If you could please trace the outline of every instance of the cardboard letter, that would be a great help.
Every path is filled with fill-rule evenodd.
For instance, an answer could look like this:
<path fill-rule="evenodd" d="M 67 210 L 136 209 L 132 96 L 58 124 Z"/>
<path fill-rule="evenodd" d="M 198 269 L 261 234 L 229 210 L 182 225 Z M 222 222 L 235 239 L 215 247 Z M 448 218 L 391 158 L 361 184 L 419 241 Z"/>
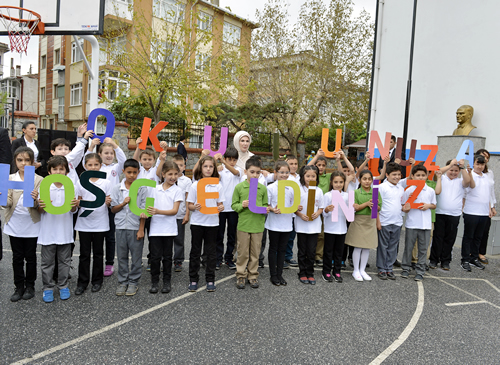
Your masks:
<path fill-rule="evenodd" d="M 248 208 L 254 213 L 259 214 L 267 214 L 267 210 L 266 207 L 257 206 L 258 181 L 258 179 L 256 178 L 251 178 L 250 180 L 249 197 L 249 204 Z M 266 200 L 267 202 L 267 198 L 266 196 Z"/>
<path fill-rule="evenodd" d="M 474 162 L 474 145 L 472 141 L 470 140 L 464 140 L 460 149 L 456 157 L 456 160 L 459 161 L 462 159 L 469 161 L 469 165 L 472 169 Z M 469 153 L 467 156 L 466 154 L 468 148 Z"/>
<path fill-rule="evenodd" d="M 353 222 L 354 220 L 355 213 L 354 206 L 354 191 L 349 191 L 348 196 L 349 202 L 347 207 L 344 200 L 340 192 L 336 190 L 332 190 L 332 205 L 334 205 L 334 209 L 332 212 L 332 222 L 338 222 L 338 216 L 339 208 L 342 210 L 348 222 Z"/>
<path fill-rule="evenodd" d="M 372 219 L 376 219 L 378 214 L 378 193 L 380 181 L 378 180 L 374 180 L 373 182 L 372 197 L 373 207 L 372 205 L 371 217 Z"/>
<path fill-rule="evenodd" d="M 403 166 L 410 166 L 409 158 L 411 158 L 415 159 L 417 140 L 412 139 L 411 142 L 410 152 L 409 156 L 407 160 L 403 160 L 402 158 L 403 138 L 398 137 L 397 141 L 395 157 L 401 159 L 401 161 L 400 165 Z"/>
<path fill-rule="evenodd" d="M 311 217 L 314 212 L 315 204 L 316 189 L 317 189 L 316 185 L 316 181 L 310 181 L 309 184 L 308 194 L 307 209 L 307 214 L 305 214 L 309 217 L 309 221 L 313 219 Z M 315 187 L 312 190 L 311 187 Z"/>
<path fill-rule="evenodd" d="M 71 202 L 75 197 L 75 192 L 73 183 L 71 179 L 65 175 L 59 174 L 53 174 L 49 175 L 43 179 L 40 185 L 40 195 L 39 199 L 43 201 L 46 207 L 44 209 L 47 213 L 55 215 L 59 215 L 67 213 L 71 210 Z M 63 205 L 57 207 L 52 204 L 50 194 L 50 186 L 54 183 L 59 183 L 63 184 L 64 188 L 65 198 Z"/>
<path fill-rule="evenodd" d="M 440 167 L 436 165 L 431 165 L 438 151 L 438 146 L 436 145 L 422 145 L 421 148 L 423 150 L 430 150 L 429 156 L 427 158 L 424 164 L 424 168 L 425 166 L 429 172 L 439 170 Z"/>
<path fill-rule="evenodd" d="M 321 145 L 321 149 L 324 151 L 326 159 L 327 158 L 333 158 L 335 153 L 328 150 L 329 133 L 329 129 L 327 128 L 323 128 L 322 130 Z"/>
<path fill-rule="evenodd" d="M 215 185 L 219 183 L 219 178 L 203 178 L 198 181 L 197 188 L 197 202 L 201 204 L 200 212 L 204 214 L 219 214 L 217 206 L 215 207 L 206 207 L 206 199 L 219 199 L 219 192 L 205 192 L 206 185 L 213 184 Z"/>
<path fill-rule="evenodd" d="M 341 150 L 342 134 L 342 129 L 337 129 L 336 132 L 336 147 L 334 152 L 339 152 Z"/>
<path fill-rule="evenodd" d="M 154 207 L 154 198 L 147 197 L 145 203 L 145 208 L 143 209 L 139 208 L 137 200 L 138 196 L 139 189 L 143 186 L 156 187 L 156 182 L 152 180 L 148 179 L 137 179 L 131 184 L 129 191 L 130 202 L 129 203 L 129 208 L 132 213 L 138 216 L 142 213 L 145 213 L 149 218 L 151 215 L 147 213 L 147 207 Z"/>
<path fill-rule="evenodd" d="M 81 174 L 80 178 L 80 182 L 81 186 L 96 196 L 96 198 L 94 201 L 90 201 L 80 200 L 80 206 L 86 208 L 97 208 L 105 204 L 105 200 L 106 196 L 103 190 L 102 190 L 97 186 L 91 183 L 90 180 L 92 178 L 97 178 L 106 179 L 106 173 L 102 171 L 86 171 Z"/>
<path fill-rule="evenodd" d="M 415 203 L 415 201 L 418 196 L 423 189 L 425 185 L 425 181 L 423 180 L 407 180 L 407 185 L 408 189 L 411 186 L 416 186 L 416 188 L 413 192 L 409 198 L 405 203 L 410 203 L 411 209 L 418 209 L 424 204 L 422 203 Z"/>
<path fill-rule="evenodd" d="M 279 135 L 278 133 L 274 133 L 273 136 L 273 157 L 276 162 L 279 158 Z"/>
<path fill-rule="evenodd" d="M 205 126 L 204 133 L 203 145 L 203 149 L 211 150 L 210 151 L 210 156 L 215 156 L 215 154 L 219 153 L 223 155 L 226 151 L 227 147 L 228 135 L 228 128 L 226 127 L 222 127 L 221 129 L 221 133 L 219 146 L 219 150 L 215 151 L 212 151 L 211 148 L 212 126 Z"/>
<path fill-rule="evenodd" d="M 375 146 L 376 144 L 378 148 L 380 153 L 380 158 L 382 159 L 389 154 L 390 149 L 391 133 L 387 132 L 386 134 L 385 141 L 385 145 L 382 145 L 378 132 L 374 130 L 373 129 L 370 133 L 369 142 L 369 151 L 371 158 L 374 158 L 374 152 Z"/>
<path fill-rule="evenodd" d="M 287 180 L 278 180 L 278 201 L 277 206 L 279 210 L 280 210 L 282 214 L 286 214 L 295 213 L 297 209 L 300 204 L 300 190 L 299 186 L 295 181 Z M 285 191 L 286 187 L 291 187 L 294 192 L 294 196 L 293 205 L 290 207 L 286 207 L 285 195 Z"/>
<path fill-rule="evenodd" d="M 0 206 L 5 206 L 7 203 L 8 193 L 8 189 L 23 189 L 23 206 L 27 208 L 34 206 L 34 201 L 31 194 L 34 189 L 35 171 L 35 166 L 25 166 L 24 171 L 24 181 L 10 181 L 9 178 L 10 169 L 10 165 L 6 164 L 0 164 Z"/>
<path fill-rule="evenodd" d="M 160 143 L 156 135 L 164 128 L 168 125 L 168 122 L 160 121 L 150 132 L 151 123 L 151 119 L 145 117 L 143 123 L 141 132 L 141 136 L 142 142 L 138 145 L 139 149 L 145 150 L 149 139 L 151 142 L 154 148 L 158 153 L 164 150 L 160 147 Z"/>
<path fill-rule="evenodd" d="M 102 143 L 106 137 L 112 138 L 114 133 L 115 125 L 115 118 L 112 112 L 106 109 L 102 108 L 96 108 L 91 111 L 88 118 L 87 126 L 87 130 L 91 130 L 94 131 L 94 138 L 99 138 Z M 96 121 L 98 116 L 104 116 L 107 122 L 106 126 L 106 130 L 104 134 L 100 136 L 95 133 Z"/>

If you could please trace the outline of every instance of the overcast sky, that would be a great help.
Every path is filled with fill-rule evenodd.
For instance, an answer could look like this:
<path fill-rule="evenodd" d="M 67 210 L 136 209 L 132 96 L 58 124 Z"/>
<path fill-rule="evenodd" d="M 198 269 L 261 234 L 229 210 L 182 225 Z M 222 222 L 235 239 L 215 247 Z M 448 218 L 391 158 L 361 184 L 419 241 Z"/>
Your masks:
<path fill-rule="evenodd" d="M 27 74 L 31 63 L 33 67 L 33 72 L 38 73 L 38 36 L 33 36 L 30 41 L 28 48 L 28 54 L 20 56 L 16 53 L 6 53 L 4 59 L 4 75 L 9 76 L 10 60 L 13 56 L 15 65 L 21 64 L 21 68 L 22 74 Z M 256 21 L 255 15 L 256 9 L 262 9 L 267 0 L 220 0 L 220 7 L 230 7 L 233 13 L 249 20 Z M 354 0 L 356 16 L 363 8 L 370 13 L 374 22 L 375 16 L 376 0 Z M 298 18 L 300 7 L 305 1 L 300 0 L 286 0 L 290 5 L 290 13 L 292 18 L 292 22 Z M 8 36 L 0 36 L 0 42 L 9 44 Z M 322 0 L 326 2 L 330 0 Z"/>

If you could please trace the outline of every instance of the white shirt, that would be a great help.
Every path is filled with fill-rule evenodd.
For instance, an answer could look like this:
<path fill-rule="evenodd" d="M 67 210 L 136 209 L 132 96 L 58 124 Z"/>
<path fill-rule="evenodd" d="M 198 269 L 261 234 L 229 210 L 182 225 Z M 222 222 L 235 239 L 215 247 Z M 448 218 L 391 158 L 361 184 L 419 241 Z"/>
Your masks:
<path fill-rule="evenodd" d="M 357 178 L 355 177 L 353 181 L 349 182 L 347 189 L 347 192 L 354 191 L 355 191 L 359 184 L 359 182 Z"/>
<path fill-rule="evenodd" d="M 333 211 L 327 213 L 323 210 L 324 224 L 324 232 L 330 234 L 342 235 L 347 233 L 347 221 L 344 213 L 337 203 L 334 207 L 334 211 L 337 210 L 338 212 L 338 222 L 332 222 L 331 218 Z M 332 204 L 332 191 L 328 191 L 324 196 L 324 207 Z M 349 193 L 341 191 L 342 198 L 348 207 L 349 201 Z"/>
<path fill-rule="evenodd" d="M 126 156 L 120 147 L 119 147 L 113 151 L 115 151 L 116 156 L 118 163 L 113 163 L 109 165 L 102 164 L 100 171 L 106 172 L 107 176 L 107 179 L 111 181 L 112 187 L 120 183 L 120 176 L 122 172 L 124 164 L 127 158 Z"/>
<path fill-rule="evenodd" d="M 140 226 L 140 217 L 131 212 L 130 208 L 130 204 L 126 204 L 121 210 L 116 213 L 114 218 L 116 229 L 131 230 L 139 230 Z M 129 189 L 125 186 L 126 179 L 123 179 L 121 183 L 113 186 L 111 196 L 111 207 L 119 205 L 129 196 Z M 138 191 L 137 198 L 137 206 L 142 209 L 145 207 L 145 202 L 147 191 L 147 186 L 141 186 Z"/>
<path fill-rule="evenodd" d="M 77 141 L 74 148 L 65 156 L 68 162 L 69 170 L 67 176 L 72 180 L 75 187 L 79 179 L 78 175 L 76 171 L 76 167 L 80 164 L 84 155 L 84 151 L 86 146 L 86 144 L 80 141 Z"/>
<path fill-rule="evenodd" d="M 290 172 L 288 179 L 289 180 L 294 181 L 298 184 L 300 184 L 300 175 L 298 174 L 295 175 L 297 176 L 293 176 Z"/>
<path fill-rule="evenodd" d="M 203 214 L 198 210 L 194 210 L 191 216 L 191 225 L 210 226 L 219 226 L 219 219 L 218 214 Z M 224 195 L 222 192 L 222 186 L 219 182 L 219 184 L 214 184 L 206 185 L 205 190 L 207 192 L 219 192 L 219 199 L 206 199 L 206 207 L 217 207 L 217 203 L 224 202 L 225 200 Z M 198 203 L 197 196 L 197 186 L 199 181 L 194 182 L 189 189 L 189 193 L 186 202 L 190 202 L 195 204 Z"/>
<path fill-rule="evenodd" d="M 163 210 L 172 210 L 175 202 L 180 202 L 184 200 L 183 192 L 177 185 L 173 185 L 165 190 L 162 183 L 154 188 L 148 188 L 148 197 L 151 197 L 155 199 L 154 203 L 154 207 Z M 149 236 L 177 236 L 178 232 L 177 228 L 176 215 L 168 215 L 156 214 L 151 217 L 151 223 L 149 231 Z"/>
<path fill-rule="evenodd" d="M 312 234 L 321 232 L 322 222 L 319 217 L 312 221 L 305 221 L 298 217 L 295 220 L 295 231 L 298 233 L 305 233 Z M 301 213 L 305 214 L 307 213 L 308 193 L 308 188 L 300 184 L 300 204 L 303 208 Z M 311 189 L 316 190 L 314 212 L 320 209 L 324 208 L 323 194 L 322 190 L 317 187 L 310 187 Z"/>
<path fill-rule="evenodd" d="M 465 189 L 462 184 L 463 184 L 463 178 L 456 178 L 452 180 L 446 175 L 441 176 L 441 182 L 442 190 L 440 194 L 436 196 L 437 201 L 436 214 L 440 214 L 452 216 L 460 216 L 462 213 L 462 208 Z"/>
<path fill-rule="evenodd" d="M 75 231 L 90 232 L 105 232 L 109 231 L 109 210 L 108 205 L 104 204 L 97 208 L 88 208 L 80 207 L 78 213 L 77 221 L 75 227 Z M 75 188 L 75 194 L 77 197 L 81 196 L 82 200 L 93 201 L 97 198 L 95 195 L 83 187 L 82 187 L 79 180 Z M 95 182 L 90 181 L 92 184 L 100 188 L 105 194 L 107 196 L 111 195 L 112 186 L 110 181 L 105 179 L 99 179 Z M 88 210 L 93 211 L 87 217 L 81 217 L 81 215 Z"/>
<path fill-rule="evenodd" d="M 160 161 L 160 159 L 158 158 L 155 165 L 153 166 L 148 170 L 145 169 L 141 163 L 138 178 L 139 179 L 147 179 L 155 181 L 157 185 L 158 184 L 160 183 L 160 179 L 157 174 L 157 169 L 159 165 Z"/>
<path fill-rule="evenodd" d="M 265 176 L 262 173 L 259 175 L 258 182 L 259 183 L 267 187 L 267 180 Z M 247 175 L 242 173 L 241 176 L 239 183 L 240 182 L 245 182 L 243 181 L 247 180 Z"/>
<path fill-rule="evenodd" d="M 34 154 L 34 161 L 36 162 L 38 158 L 39 151 L 36 146 L 35 141 L 33 138 L 33 142 L 28 142 L 25 136 L 23 136 L 24 139 L 27 147 L 31 149 L 33 149 L 32 150 Z"/>
<path fill-rule="evenodd" d="M 276 214 L 272 212 L 268 212 L 265 224 L 265 228 L 272 231 L 281 232 L 291 232 L 293 229 L 292 221 L 293 213 L 285 214 Z M 278 183 L 277 181 L 267 186 L 268 200 L 268 205 L 274 208 L 278 207 L 277 206 L 278 200 Z M 294 191 L 292 187 L 286 186 L 285 189 L 285 207 L 291 207 L 294 202 Z"/>
<path fill-rule="evenodd" d="M 398 184 L 395 185 L 386 180 L 381 184 L 379 186 L 379 192 L 382 199 L 382 206 L 379 212 L 379 216 L 380 222 L 382 226 L 394 225 L 401 226 L 403 225 L 402 208 L 402 203 L 405 203 L 402 199 L 405 192 L 403 187 Z"/>
<path fill-rule="evenodd" d="M 232 212 L 234 211 L 231 207 L 232 198 L 234 190 L 237 184 L 240 183 L 240 178 L 243 174 L 243 170 L 237 166 L 233 167 L 238 171 L 239 175 L 235 175 L 231 172 L 223 165 L 223 170 L 219 172 L 220 178 L 220 184 L 222 185 L 225 201 L 228 203 L 224 205 L 224 212 Z"/>
<path fill-rule="evenodd" d="M 496 198 L 493 188 L 493 193 L 491 197 L 490 198 L 490 203 L 491 207 L 495 207 L 493 206 L 497 203 Z M 486 176 L 490 178 L 494 186 L 494 174 L 492 170 L 490 170 L 486 173 L 484 173 Z"/>
<path fill-rule="evenodd" d="M 177 179 L 177 185 L 181 190 L 183 197 L 178 212 L 176 216 L 176 219 L 183 219 L 186 214 L 186 202 L 185 204 L 186 197 L 186 193 L 188 193 L 190 188 L 192 184 L 192 181 L 187 177 L 183 175 Z"/>
<path fill-rule="evenodd" d="M 22 192 L 13 213 L 11 217 L 4 227 L 4 233 L 10 236 L 16 237 L 29 238 L 38 237 L 40 228 L 40 222 L 34 223 L 33 222 L 30 214 L 28 208 L 23 206 L 23 194 Z M 14 181 L 23 181 L 20 176 L 18 171 L 11 180 Z M 13 189 L 16 191 L 23 190 Z"/>
<path fill-rule="evenodd" d="M 494 193 L 493 181 L 485 174 L 479 175 L 473 171 L 472 175 L 475 183 L 475 188 L 471 189 L 470 187 L 466 188 L 466 198 L 464 207 L 462 211 L 466 214 L 481 216 L 489 216 L 490 207 L 492 202 L 491 201 L 491 197 Z"/>
<path fill-rule="evenodd" d="M 40 230 L 37 243 L 41 245 L 51 245 L 55 244 L 59 245 L 68 244 L 74 242 L 73 233 L 73 213 L 70 211 L 66 213 L 58 215 L 49 214 L 45 211 L 41 213 Z M 50 189 L 50 198 L 54 206 L 61 206 L 64 204 L 65 196 L 64 185 L 59 188 L 54 185 L 56 184 L 51 184 Z"/>
<path fill-rule="evenodd" d="M 432 213 L 430 208 L 424 211 L 417 209 L 412 209 L 407 213 L 407 217 L 405 227 L 411 229 L 432 229 Z M 424 187 L 414 202 L 419 203 L 436 204 L 436 195 L 434 189 L 424 184 Z M 416 188 L 416 186 L 410 186 L 405 192 L 403 196 L 403 204 L 407 201 L 410 195 Z"/>

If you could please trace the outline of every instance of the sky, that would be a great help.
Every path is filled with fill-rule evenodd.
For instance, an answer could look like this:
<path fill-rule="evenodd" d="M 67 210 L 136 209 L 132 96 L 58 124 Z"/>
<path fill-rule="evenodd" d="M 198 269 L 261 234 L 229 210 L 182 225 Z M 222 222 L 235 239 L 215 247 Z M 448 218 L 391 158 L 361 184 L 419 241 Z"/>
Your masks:
<path fill-rule="evenodd" d="M 23 75 L 28 72 L 30 65 L 32 65 L 34 74 L 38 72 L 38 36 L 32 36 L 28 48 L 27 54 L 20 55 L 16 53 L 9 52 L 5 54 L 4 61 L 4 75 L 9 76 L 10 60 L 13 56 L 15 65 L 21 64 L 21 71 Z M 241 0 L 220 0 L 220 7 L 230 7 L 232 12 L 237 15 L 252 21 L 256 21 L 255 14 L 257 9 L 262 9 L 267 0 L 253 0 L 249 1 Z M 369 13 L 374 21 L 377 0 L 353 0 L 354 3 L 355 15 L 364 9 Z M 286 0 L 290 6 L 289 10 L 293 23 L 298 17 L 300 6 L 306 1 L 300 0 Z M 0 36 L 0 42 L 9 44 L 8 36 Z M 330 0 L 322 0 L 326 2 Z"/>

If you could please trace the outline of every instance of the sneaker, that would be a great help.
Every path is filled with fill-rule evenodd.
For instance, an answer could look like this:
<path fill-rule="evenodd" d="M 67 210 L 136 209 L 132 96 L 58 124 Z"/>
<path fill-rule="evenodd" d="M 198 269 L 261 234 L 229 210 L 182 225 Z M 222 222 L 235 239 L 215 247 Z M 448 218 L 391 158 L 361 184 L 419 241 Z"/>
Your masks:
<path fill-rule="evenodd" d="M 383 271 L 379 272 L 377 276 L 382 280 L 387 280 L 387 276 L 386 272 L 381 272 Z"/>
<path fill-rule="evenodd" d="M 355 280 L 356 281 L 361 282 L 363 281 L 363 277 L 361 276 L 360 272 L 353 272 L 352 275 Z"/>
<path fill-rule="evenodd" d="M 42 298 L 45 303 L 48 303 L 53 302 L 54 299 L 53 292 L 52 290 L 47 290 L 43 291 L 43 298 Z"/>
<path fill-rule="evenodd" d="M 314 277 L 310 277 L 308 278 L 309 284 L 314 285 L 316 284 L 315 278 Z"/>
<path fill-rule="evenodd" d="M 464 270 L 468 272 L 471 272 L 471 268 L 469 263 L 467 262 L 463 262 L 462 261 L 461 266 L 463 269 Z"/>
<path fill-rule="evenodd" d="M 299 277 L 299 281 L 304 284 L 309 284 L 309 281 L 307 277 Z"/>
<path fill-rule="evenodd" d="M 428 266 L 429 266 L 430 269 L 436 269 L 437 267 L 437 263 L 432 261 L 430 261 Z"/>
<path fill-rule="evenodd" d="M 419 274 L 417 274 L 416 276 L 415 274 L 414 280 L 417 281 L 422 281 L 423 279 L 423 275 Z"/>
<path fill-rule="evenodd" d="M 226 264 L 230 270 L 235 270 L 236 268 L 236 266 L 234 262 L 232 261 L 226 261 Z"/>
<path fill-rule="evenodd" d="M 485 268 L 485 266 L 477 259 L 475 259 L 470 261 L 470 265 L 471 265 L 480 269 L 480 270 L 484 270 Z"/>
<path fill-rule="evenodd" d="M 316 259 L 315 264 L 317 267 L 322 267 L 323 265 L 323 260 L 317 260 Z"/>
<path fill-rule="evenodd" d="M 146 271 L 149 272 L 151 271 L 151 266 L 149 263 L 146 268 Z"/>
<path fill-rule="evenodd" d="M 174 271 L 177 272 L 182 272 L 183 266 L 182 268 L 182 263 L 175 263 L 174 266 Z"/>
<path fill-rule="evenodd" d="M 25 292 L 24 288 L 16 288 L 14 293 L 10 298 L 11 302 L 16 302 L 23 298 L 24 292 Z"/>
<path fill-rule="evenodd" d="M 409 276 L 409 271 L 407 270 L 403 270 L 401 273 L 401 277 L 407 279 Z"/>
<path fill-rule="evenodd" d="M 396 276 L 395 275 L 393 272 L 387 272 L 386 274 L 388 279 L 392 280 L 396 280 Z"/>
<path fill-rule="evenodd" d="M 113 275 L 114 271 L 114 269 L 113 265 L 106 265 L 105 268 L 104 275 L 105 277 L 109 277 L 109 276 Z"/>
<path fill-rule="evenodd" d="M 127 285 L 125 284 L 120 284 L 117 288 L 115 292 L 115 293 L 117 296 L 121 296 L 125 295 L 127 289 Z"/>
<path fill-rule="evenodd" d="M 59 290 L 60 295 L 60 299 L 62 300 L 66 300 L 70 298 L 70 292 L 69 288 L 64 288 Z"/>
<path fill-rule="evenodd" d="M 293 267 L 298 267 L 298 262 L 296 260 L 292 259 L 289 261 L 290 266 Z"/>
<path fill-rule="evenodd" d="M 159 289 L 159 287 L 158 283 L 152 283 L 152 285 L 149 291 L 149 293 L 154 294 L 158 293 Z"/>
<path fill-rule="evenodd" d="M 324 281 L 330 282 L 334 282 L 332 281 L 334 280 L 332 275 L 330 274 L 326 274 L 322 273 L 322 277 Z"/>
<path fill-rule="evenodd" d="M 259 268 L 264 268 L 265 266 L 263 261 L 259 261 Z"/>
<path fill-rule="evenodd" d="M 344 262 L 346 261 L 342 261 L 341 263 L 341 267 L 342 269 L 346 269 L 347 267 L 346 263 Z"/>
<path fill-rule="evenodd" d="M 367 281 L 371 281 L 372 279 L 365 271 L 361 271 L 360 274 L 362 276 L 363 280 Z"/>
<path fill-rule="evenodd" d="M 284 261 L 283 268 L 284 269 L 288 269 L 290 268 L 290 264 L 289 261 Z"/>
<path fill-rule="evenodd" d="M 163 286 L 161 290 L 161 293 L 165 294 L 170 292 L 171 290 L 171 282 L 169 281 L 167 281 L 163 283 Z"/>
<path fill-rule="evenodd" d="M 191 282 L 189 286 L 188 285 L 188 290 L 191 292 L 196 292 L 198 289 L 198 283 L 196 282 Z"/>
<path fill-rule="evenodd" d="M 78 286 L 75 291 L 75 295 L 80 296 L 78 295 L 82 295 L 85 291 L 87 289 L 82 286 Z"/>
<path fill-rule="evenodd" d="M 444 263 L 446 264 L 441 264 L 441 268 L 446 271 L 449 271 L 450 270 L 450 266 L 449 263 Z"/>
<path fill-rule="evenodd" d="M 343 280 L 342 276 L 338 273 L 336 274 L 334 274 L 334 278 L 335 282 L 340 283 L 344 282 L 343 281 Z"/>
<path fill-rule="evenodd" d="M 126 296 L 133 296 L 137 293 L 138 289 L 138 286 L 134 284 L 129 284 L 127 289 L 125 293 Z"/>
<path fill-rule="evenodd" d="M 259 287 L 259 283 L 257 279 L 250 279 L 249 282 L 250 286 L 255 289 Z"/>
<path fill-rule="evenodd" d="M 237 279 L 236 286 L 239 289 L 245 289 L 246 282 L 245 278 L 241 277 Z"/>
<path fill-rule="evenodd" d="M 27 300 L 32 299 L 35 295 L 35 291 L 33 287 L 26 287 L 26 289 L 22 297 L 23 300 Z"/>
<path fill-rule="evenodd" d="M 214 292 L 216 290 L 216 286 L 214 282 L 208 282 L 206 286 L 206 291 L 209 292 Z"/>
<path fill-rule="evenodd" d="M 218 270 L 220 270 L 222 263 L 221 262 L 217 262 L 216 265 L 215 269 Z"/>

